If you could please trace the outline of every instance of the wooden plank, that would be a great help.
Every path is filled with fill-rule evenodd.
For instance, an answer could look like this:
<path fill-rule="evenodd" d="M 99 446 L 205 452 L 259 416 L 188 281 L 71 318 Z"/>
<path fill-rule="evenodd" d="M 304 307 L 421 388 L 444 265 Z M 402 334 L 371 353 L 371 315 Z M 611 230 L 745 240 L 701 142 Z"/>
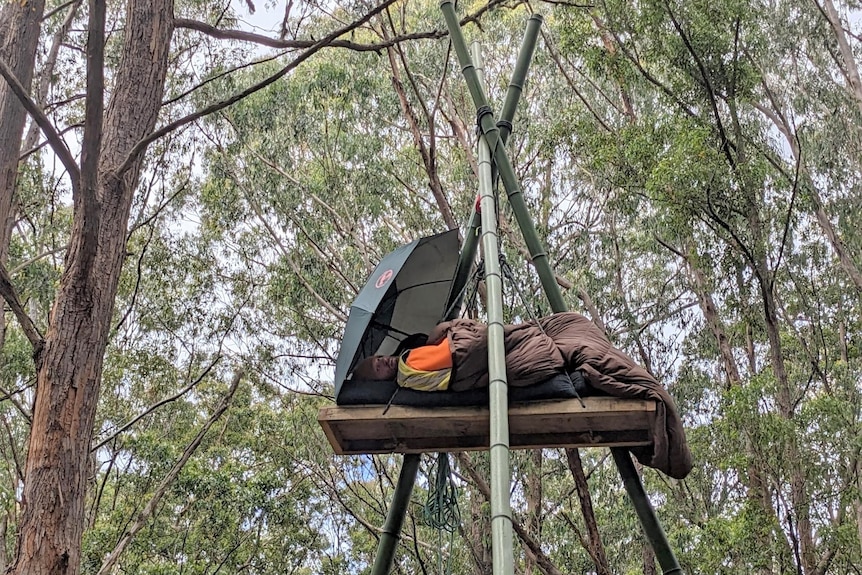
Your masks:
<path fill-rule="evenodd" d="M 340 406 L 325 407 L 320 410 L 318 420 L 335 452 L 339 454 L 384 453 L 406 453 L 489 449 L 489 413 L 487 407 L 446 407 L 424 408 L 415 407 L 374 405 L 370 406 Z M 650 444 L 650 431 L 655 419 L 656 402 L 606 397 L 584 398 L 584 406 L 576 399 L 536 402 L 509 406 L 510 448 L 517 449 L 548 447 L 624 446 L 646 445 Z"/>

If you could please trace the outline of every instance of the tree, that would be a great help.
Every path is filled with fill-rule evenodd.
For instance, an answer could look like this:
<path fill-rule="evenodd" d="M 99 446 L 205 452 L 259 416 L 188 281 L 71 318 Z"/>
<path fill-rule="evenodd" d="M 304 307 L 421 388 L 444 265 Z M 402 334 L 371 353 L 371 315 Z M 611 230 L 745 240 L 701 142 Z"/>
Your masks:
<path fill-rule="evenodd" d="M 129 0 L 126 9 L 120 64 L 112 79 L 110 101 L 104 110 L 106 2 L 99 0 L 89 2 L 86 49 L 86 85 L 84 123 L 79 164 L 42 111 L 28 95 L 28 86 L 42 4 L 26 4 L 23 11 L 4 6 L 4 25 L 23 14 L 18 23 L 7 28 L 16 34 L 4 37 L 4 55 L 13 55 L 14 69 L 3 58 L 0 69 L 10 89 L 0 92 L 0 106 L 11 123 L 4 146 L 4 180 L 7 202 L 11 194 L 15 163 L 23 122 L 18 99 L 42 130 L 67 172 L 74 208 L 71 232 L 62 275 L 44 340 L 22 308 L 4 271 L 3 294 L 33 345 L 37 378 L 15 558 L 9 572 L 78 573 L 82 535 L 85 522 L 84 507 L 91 440 L 116 293 L 126 253 L 127 224 L 148 143 L 192 120 L 192 116 L 154 132 L 162 103 L 174 24 L 173 3 L 168 0 Z M 341 34 L 341 30 L 312 45 L 294 65 Z M 229 105 L 227 100 L 193 116 L 198 117 Z M 387 2 L 370 10 L 365 19 L 386 6 Z M 267 80 L 270 84 L 289 68 Z M 14 52 L 8 47 L 17 41 Z"/>
<path fill-rule="evenodd" d="M 62 277 L 44 342 L 32 336 L 37 366 L 36 396 L 26 465 L 19 536 L 11 572 L 76 573 L 79 567 L 90 442 L 98 400 L 103 361 L 119 276 L 125 254 L 126 227 L 142 161 L 140 151 L 133 151 L 135 144 L 154 129 L 162 98 L 172 29 L 170 1 L 132 1 L 127 5 L 126 30 L 122 55 L 123 64 L 117 73 L 112 94 L 103 120 L 105 3 L 95 0 L 89 4 L 86 112 L 80 167 L 37 107 L 29 111 L 47 134 L 68 172 L 75 207 L 70 241 Z"/>
<path fill-rule="evenodd" d="M 240 571 L 344 574 L 364 568 L 373 555 L 399 459 L 386 456 L 333 458 L 315 423 L 315 410 L 333 395 L 329 374 L 350 302 L 381 255 L 400 243 L 462 223 L 475 198 L 474 111 L 449 50 L 436 2 L 285 3 L 280 33 L 272 37 L 239 29 L 239 12 L 213 4 L 138 0 L 102 6 L 4 4 L 0 25 L 0 127 L 3 192 L 0 290 L 12 315 L 0 354 L 0 536 L 20 538 L 13 571 L 154 572 Z M 859 98 L 851 55 L 857 27 L 853 4 L 783 0 L 776 3 L 688 2 L 525 3 L 516 1 L 471 4 L 464 18 L 466 36 L 483 40 L 490 101 L 501 102 L 528 9 L 541 11 L 546 21 L 515 125 L 510 155 L 570 306 L 583 308 L 623 348 L 665 382 L 678 400 L 699 466 L 683 483 L 643 470 L 644 482 L 687 573 L 846 573 L 861 561 L 859 291 Z M 512 454 L 516 564 L 527 572 L 655 572 L 637 522 L 605 450 Z M 458 571 L 486 573 L 490 562 L 484 455 L 458 457 L 463 515 L 475 519 L 447 544 L 421 523 L 422 481 L 411 505 L 397 564 L 405 573 L 431 569 L 441 548 Z M 513 321 L 548 311 L 508 212 L 501 212 L 504 249 L 520 293 L 507 288 L 506 305 Z M 32 558 L 36 540 L 54 551 Z M 240 368 L 247 376 L 234 387 L 230 379 Z M 34 125 L 48 137 L 33 141 Z"/>

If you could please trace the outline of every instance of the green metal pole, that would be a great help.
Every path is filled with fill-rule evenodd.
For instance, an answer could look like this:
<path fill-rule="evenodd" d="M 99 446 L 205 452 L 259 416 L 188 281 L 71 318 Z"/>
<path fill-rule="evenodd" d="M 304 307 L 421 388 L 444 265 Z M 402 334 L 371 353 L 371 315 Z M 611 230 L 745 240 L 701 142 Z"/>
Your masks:
<path fill-rule="evenodd" d="M 379 541 L 375 560 L 371 570 L 372 575 L 387 575 L 391 569 L 393 562 L 394 552 L 400 538 L 400 534 L 410 496 L 416 477 L 420 460 L 420 454 L 405 454 L 391 505 L 389 509 Z"/>
<path fill-rule="evenodd" d="M 449 295 L 447 301 L 446 312 L 444 320 L 451 320 L 458 317 L 463 297 L 463 292 L 468 280 L 477 249 L 479 240 L 480 217 L 474 206 L 467 228 Z"/>
<path fill-rule="evenodd" d="M 498 123 L 501 139 L 505 143 L 512 130 L 512 122 L 522 93 L 530 63 L 537 43 L 539 33 L 543 19 L 540 14 L 532 14 L 528 20 L 525 33 Z M 447 302 L 447 314 L 444 320 L 451 320 L 458 315 L 462 291 L 468 280 L 470 270 L 476 254 L 478 242 L 481 219 L 474 205 L 453 281 L 452 289 Z"/>
<path fill-rule="evenodd" d="M 502 180 L 515 216 L 523 235 L 532 260 L 554 311 L 564 311 L 566 307 L 540 239 L 528 211 L 514 170 L 505 152 L 505 147 L 483 89 L 469 55 L 451 0 L 443 0 L 440 5 L 449 30 L 452 44 L 461 65 L 463 74 L 477 110 L 480 130 L 492 153 L 493 160 Z"/>
<path fill-rule="evenodd" d="M 443 0 L 440 4 L 450 35 L 450 39 L 460 63 L 467 85 L 476 108 L 483 137 L 492 151 L 492 156 L 504 185 L 509 200 L 552 310 L 556 312 L 568 311 L 545 251 L 526 206 L 517 178 L 506 154 L 502 140 L 475 69 L 471 61 L 451 0 Z M 621 448 L 611 448 L 612 452 L 625 485 L 646 534 L 666 575 L 682 574 L 659 521 L 644 491 L 639 477 L 634 469 L 628 452 Z"/>
<path fill-rule="evenodd" d="M 683 572 L 670 546 L 665 533 L 654 512 L 629 454 L 625 449 L 615 448 L 611 450 L 626 490 L 635 508 L 649 542 L 663 570 L 663 575 L 683 575 Z"/>
<path fill-rule="evenodd" d="M 485 259 L 485 279 L 487 290 L 490 439 L 492 567 L 493 575 L 514 575 L 512 517 L 510 499 L 510 477 L 507 378 L 506 374 L 503 318 L 502 283 L 499 259 L 496 211 L 492 180 L 492 170 L 490 150 L 485 140 L 479 138 L 478 149 L 480 204 L 482 230 L 481 240 Z M 473 44 L 474 59 L 481 65 L 481 55 L 479 45 Z"/>
<path fill-rule="evenodd" d="M 534 53 L 543 19 L 540 14 L 532 14 L 528 20 L 523 40 L 504 102 L 497 124 L 500 130 L 500 137 L 505 144 L 512 130 L 512 123 L 522 93 L 530 63 Z"/>

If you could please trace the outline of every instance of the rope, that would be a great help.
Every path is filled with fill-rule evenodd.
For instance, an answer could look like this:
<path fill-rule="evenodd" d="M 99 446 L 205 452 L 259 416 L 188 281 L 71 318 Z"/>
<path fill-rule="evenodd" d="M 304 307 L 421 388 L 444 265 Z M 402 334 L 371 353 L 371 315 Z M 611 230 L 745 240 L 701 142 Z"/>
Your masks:
<path fill-rule="evenodd" d="M 429 485 L 429 494 L 422 512 L 424 524 L 438 530 L 438 575 L 451 575 L 451 563 L 455 532 L 460 525 L 461 521 L 457 498 L 457 488 L 453 481 L 447 453 L 438 453 L 434 482 Z M 450 533 L 445 571 L 444 572 L 443 551 L 443 531 Z"/>
<path fill-rule="evenodd" d="M 463 305 L 465 301 L 463 297 L 465 293 L 468 289 L 472 290 L 471 294 L 465 299 L 468 305 L 478 287 L 478 284 L 481 280 L 484 272 L 483 269 L 483 264 L 481 261 L 466 283 L 465 282 L 457 296 L 453 298 L 449 306 L 445 311 L 443 318 L 445 319 L 449 318 L 453 310 L 456 305 Z"/>
<path fill-rule="evenodd" d="M 434 481 L 429 487 L 429 493 L 423 511 L 423 521 L 427 526 L 443 531 L 454 532 L 460 524 L 460 514 L 457 499 L 457 489 L 452 479 L 448 455 L 447 453 L 438 453 Z"/>

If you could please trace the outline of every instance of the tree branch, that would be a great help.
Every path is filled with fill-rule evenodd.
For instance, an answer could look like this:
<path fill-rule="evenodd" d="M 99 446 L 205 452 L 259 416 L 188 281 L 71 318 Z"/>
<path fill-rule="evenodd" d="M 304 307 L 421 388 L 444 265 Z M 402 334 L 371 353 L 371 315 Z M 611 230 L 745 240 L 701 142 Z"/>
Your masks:
<path fill-rule="evenodd" d="M 42 259 L 62 252 L 66 250 L 69 246 L 65 245 L 57 248 L 49 249 L 34 256 L 20 263 L 10 270 L 9 273 L 11 275 L 23 270 L 28 266 Z"/>
<path fill-rule="evenodd" d="M 60 11 L 74 4 L 78 4 L 82 0 L 69 0 L 58 6 L 52 10 L 43 15 L 41 19 L 43 22 L 49 19 L 54 15 Z"/>
<path fill-rule="evenodd" d="M 573 78 L 568 74 L 563 65 L 560 55 L 555 51 L 552 39 L 544 30 L 540 30 L 544 41 L 551 59 L 554 63 L 569 87 L 576 96 L 590 113 L 605 132 L 610 133 L 614 132 L 607 124 L 595 108 L 578 88 Z M 602 89 L 593 83 L 592 79 L 585 75 L 583 76 L 613 108 L 620 111 L 615 103 L 607 97 Z"/>
<path fill-rule="evenodd" d="M 131 541 L 145 525 L 153 515 L 160 501 L 198 447 L 209 430 L 227 410 L 240 382 L 244 376 L 244 370 L 239 370 L 234 376 L 227 394 L 213 413 L 191 442 L 185 449 L 182 455 L 163 479 L 150 500 L 103 563 L 97 575 L 106 575 L 112 571 L 120 556 Z"/>
<path fill-rule="evenodd" d="M 211 105 L 168 124 L 144 137 L 133 147 L 124 161 L 115 171 L 115 175 L 119 177 L 132 166 L 137 159 L 152 142 L 173 131 L 194 121 L 226 108 L 252 94 L 274 83 L 286 75 L 322 48 L 328 46 L 338 38 L 362 25 L 398 0 L 386 0 L 357 20 L 329 34 L 320 40 L 313 43 L 302 53 L 275 74 L 222 101 Z"/>
<path fill-rule="evenodd" d="M 77 195 L 74 190 L 72 195 L 76 217 L 82 217 L 82 231 L 85 248 L 81 253 L 83 257 L 80 273 L 88 274 L 96 255 L 99 225 L 101 214 L 98 196 L 99 162 L 101 147 L 104 110 L 104 33 L 106 14 L 106 0 L 89 0 L 88 32 L 86 50 L 86 91 L 84 128 L 82 141 L 80 183 Z"/>
<path fill-rule="evenodd" d="M 802 164 L 802 158 L 801 147 L 797 142 L 797 147 L 799 151 L 796 161 L 790 199 L 788 204 L 782 237 L 779 248 L 779 252 L 772 271 L 770 279 L 770 292 L 774 289 L 777 273 L 787 244 L 790 231 L 792 215 L 796 198 L 798 194 L 800 175 Z M 796 137 L 798 143 L 798 131 Z"/>
<path fill-rule="evenodd" d="M 167 106 L 180 100 L 210 83 L 238 71 L 275 60 L 281 57 L 284 54 L 277 54 L 272 56 L 251 61 L 247 63 L 236 66 L 214 75 L 202 81 L 194 87 L 190 88 L 176 96 L 162 102 L 162 106 Z"/>
<path fill-rule="evenodd" d="M 32 413 L 22 404 L 20 400 L 16 399 L 15 395 L 22 393 L 35 385 L 35 380 L 21 388 L 10 391 L 6 389 L 0 384 L 0 402 L 9 400 L 18 411 L 24 418 L 28 426 L 32 423 Z"/>
<path fill-rule="evenodd" d="M 443 219 L 448 229 L 458 229 L 458 224 L 455 220 L 451 207 L 444 193 L 437 168 L 437 161 L 434 126 L 434 120 L 421 98 L 417 98 L 426 121 L 429 142 L 427 144 L 420 128 L 418 117 L 407 97 L 395 56 L 398 55 L 405 74 L 415 94 L 419 94 L 419 90 L 400 49 L 390 48 L 387 53 L 392 73 L 390 78 L 397 95 L 404 116 L 407 122 L 416 147 L 420 155 L 428 180 L 428 185 Z M 384 25 L 383 34 L 387 33 Z"/>
<path fill-rule="evenodd" d="M 716 92 L 712 84 L 706 67 L 679 21 L 677 19 L 672 10 L 668 0 L 664 0 L 664 5 L 674 27 L 687 50 L 694 60 L 703 82 L 710 108 L 714 117 L 721 142 L 721 146 L 731 168 L 735 170 L 737 166 L 737 162 L 733 157 L 731 153 L 732 145 L 728 137 L 717 106 Z"/>
<path fill-rule="evenodd" d="M 34 323 L 24 310 L 15 290 L 5 265 L 0 262 L 0 295 L 6 301 L 19 323 L 27 338 L 33 347 L 33 357 L 38 367 L 45 341 L 42 335 L 36 327 Z"/>
<path fill-rule="evenodd" d="M 611 575 L 604 546 L 600 536 L 587 481 L 580 456 L 577 449 L 569 448 L 565 450 L 568 466 L 574 480 L 581 509 L 588 535 L 586 542 L 585 549 L 592 559 L 597 571 L 601 575 Z M 580 536 L 582 545 L 585 543 L 584 538 Z"/>
<path fill-rule="evenodd" d="M 513 516 L 511 523 L 514 530 L 526 548 L 535 555 L 537 564 L 546 575 L 562 575 L 562 573 L 544 552 L 541 546 L 524 528 L 519 521 L 516 521 Z M 463 453 L 459 453 L 457 458 L 461 466 L 466 470 L 467 474 L 475 484 L 486 501 L 491 501 L 491 492 L 490 487 L 486 481 L 482 478 Z"/>
<path fill-rule="evenodd" d="M 5 59 L 0 56 L 0 74 L 5 80 L 28 113 L 39 126 L 54 151 L 69 174 L 73 192 L 75 193 L 80 184 L 80 171 L 70 151 L 50 121 L 36 103 L 31 98 L 24 87 L 13 73 Z"/>
<path fill-rule="evenodd" d="M 311 294 L 318 303 L 341 322 L 346 324 L 347 316 L 324 298 L 312 285 L 305 276 L 299 266 L 290 255 L 290 252 L 274 229 L 267 220 L 260 207 L 253 197 L 250 191 L 240 182 L 235 177 L 234 181 L 243 192 L 246 199 L 254 211 L 257 218 L 267 231 L 278 248 L 282 256 L 294 272 L 299 280 Z"/>
<path fill-rule="evenodd" d="M 33 97 L 47 114 L 48 109 L 45 105 L 52 82 L 55 77 L 54 70 L 55 70 L 61 44 L 66 37 L 77 12 L 80 7 L 82 0 L 73 0 L 54 10 L 51 14 L 69 5 L 67 13 L 62 23 L 53 36 L 50 47 L 40 74 L 38 88 Z M 33 122 L 28 129 L 22 149 L 27 150 L 32 149 L 36 144 L 39 134 L 39 126 Z M 71 128 L 67 126 L 64 131 Z M 43 20 L 50 16 L 44 16 Z"/>
<path fill-rule="evenodd" d="M 617 32 L 608 24 L 607 30 L 613 38 L 622 53 L 644 78 L 660 90 L 676 104 L 688 117 L 699 120 L 700 119 L 696 112 L 692 109 L 666 85 L 643 66 L 639 57 L 629 51 Z"/>
<path fill-rule="evenodd" d="M 319 43 L 313 40 L 290 40 L 274 38 L 259 34 L 238 30 L 224 30 L 203 22 L 178 17 L 174 22 L 174 27 L 194 30 L 214 38 L 249 42 L 277 49 L 309 49 Z M 431 31 L 400 35 L 379 43 L 365 44 L 344 40 L 333 40 L 326 45 L 330 47 L 347 49 L 362 52 L 372 51 L 377 52 L 402 42 L 414 40 L 429 39 L 438 39 L 446 36 L 447 32 L 443 30 L 433 30 Z"/>
<path fill-rule="evenodd" d="M 172 396 L 163 399 L 153 404 L 118 429 L 110 435 L 91 448 L 90 452 L 94 452 L 113 440 L 130 428 L 136 423 L 160 407 L 166 404 L 177 400 L 203 380 L 215 366 L 222 356 L 218 355 L 203 371 L 198 377 L 177 393 Z"/>
<path fill-rule="evenodd" d="M 102 132 L 104 105 L 104 34 L 106 5 L 105 0 L 89 0 L 89 18 L 86 51 L 87 74 L 86 79 L 85 118 L 82 142 L 81 163 L 82 191 L 85 195 L 85 201 L 95 200 L 95 188 Z M 87 188 L 93 186 L 92 190 Z"/>
<path fill-rule="evenodd" d="M 19 162 L 25 160 L 26 158 L 42 149 L 46 145 L 51 145 L 51 141 L 47 140 L 29 147 L 19 155 Z M 64 134 L 69 131 L 83 127 L 83 123 L 75 123 L 68 125 L 58 132 L 58 136 Z M 39 131 L 39 126 L 35 124 L 37 136 Z"/>

